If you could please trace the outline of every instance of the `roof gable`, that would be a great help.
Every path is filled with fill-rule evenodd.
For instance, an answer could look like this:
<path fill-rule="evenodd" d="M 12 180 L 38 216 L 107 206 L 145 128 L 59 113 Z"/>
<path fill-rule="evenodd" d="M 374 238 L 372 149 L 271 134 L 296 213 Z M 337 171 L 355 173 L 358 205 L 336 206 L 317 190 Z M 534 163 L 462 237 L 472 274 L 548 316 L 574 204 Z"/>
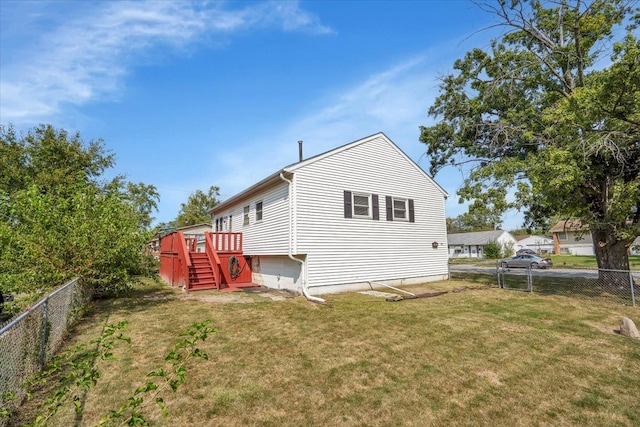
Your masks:
<path fill-rule="evenodd" d="M 448 194 L 440 185 L 409 157 L 392 141 L 382 132 L 377 133 L 341 146 L 285 167 L 282 171 L 290 172 L 294 172 L 318 161 L 322 160 L 371 141 L 377 139 L 381 139 L 386 142 L 389 146 L 399 154 L 427 179 L 435 185 L 445 198 L 448 198 Z"/>
<path fill-rule="evenodd" d="M 551 233 L 568 231 L 587 230 L 589 225 L 582 225 L 581 221 L 577 219 L 569 219 L 571 220 L 560 221 L 550 229 Z"/>
<path fill-rule="evenodd" d="M 496 241 L 505 234 L 513 238 L 509 233 L 503 230 L 491 230 L 489 231 L 447 234 L 448 245 L 484 245 L 488 243 Z"/>
<path fill-rule="evenodd" d="M 360 145 L 365 144 L 371 141 L 381 139 L 384 141 L 413 167 L 429 181 L 432 182 L 445 198 L 448 198 L 448 193 L 430 176 L 418 165 L 410 158 L 394 143 L 382 132 L 351 142 L 301 161 L 289 165 L 242 191 L 236 194 L 209 210 L 210 214 L 226 209 L 230 206 L 276 183 L 282 183 L 281 174 L 288 176 L 309 165 Z"/>

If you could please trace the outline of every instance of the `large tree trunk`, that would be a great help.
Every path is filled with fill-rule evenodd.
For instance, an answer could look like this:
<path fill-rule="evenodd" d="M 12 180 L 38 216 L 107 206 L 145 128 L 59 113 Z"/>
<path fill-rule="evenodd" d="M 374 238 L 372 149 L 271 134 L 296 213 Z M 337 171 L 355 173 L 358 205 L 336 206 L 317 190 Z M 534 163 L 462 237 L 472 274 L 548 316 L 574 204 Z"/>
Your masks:
<path fill-rule="evenodd" d="M 599 271 L 599 279 L 600 285 L 609 288 L 618 288 L 626 289 L 631 287 L 629 271 L 628 245 L 632 242 L 617 239 L 613 229 L 609 230 L 592 230 L 591 232 L 594 244 L 594 248 Z"/>
<path fill-rule="evenodd" d="M 592 230 L 591 234 L 594 243 L 594 247 L 598 268 L 602 269 L 619 270 L 629 270 L 628 248 L 630 241 L 616 239 L 614 229 L 608 230 Z"/>

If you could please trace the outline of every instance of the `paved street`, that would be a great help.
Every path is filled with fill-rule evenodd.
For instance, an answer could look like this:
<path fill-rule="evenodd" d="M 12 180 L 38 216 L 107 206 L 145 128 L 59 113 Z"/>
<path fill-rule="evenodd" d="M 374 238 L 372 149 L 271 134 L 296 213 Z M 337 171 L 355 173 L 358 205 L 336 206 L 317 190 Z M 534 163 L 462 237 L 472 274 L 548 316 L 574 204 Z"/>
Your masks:
<path fill-rule="evenodd" d="M 532 274 L 538 276 L 561 277 L 571 277 L 594 278 L 598 277 L 598 269 L 574 268 L 570 268 L 554 267 L 550 269 L 536 269 L 532 270 Z M 497 271 L 496 265 L 492 261 L 487 263 L 471 264 L 450 264 L 449 268 L 451 273 L 470 273 L 491 274 Z M 508 270 L 509 274 L 526 274 L 526 269 L 518 269 L 512 268 Z M 640 271 L 632 271 L 633 276 L 636 280 L 640 280 Z"/>

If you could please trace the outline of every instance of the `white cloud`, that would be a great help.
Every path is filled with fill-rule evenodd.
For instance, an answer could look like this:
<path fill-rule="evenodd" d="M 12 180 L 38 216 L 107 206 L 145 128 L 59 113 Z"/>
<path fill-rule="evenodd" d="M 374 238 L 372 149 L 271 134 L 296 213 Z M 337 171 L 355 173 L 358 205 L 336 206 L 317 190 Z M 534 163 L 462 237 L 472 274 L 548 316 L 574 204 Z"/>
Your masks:
<path fill-rule="evenodd" d="M 81 105 L 105 96 L 117 96 L 123 85 L 123 77 L 151 50 L 157 46 L 167 46 L 180 49 L 212 35 L 227 36 L 235 31 L 276 26 L 286 31 L 305 31 L 317 34 L 325 34 L 332 31 L 320 23 L 318 18 L 300 9 L 296 2 L 241 3 L 242 9 L 224 9 L 235 4 L 219 2 L 206 3 L 157 1 L 135 2 L 98 2 L 89 7 L 70 7 L 67 14 L 57 13 L 50 18 L 55 22 L 38 28 L 42 33 L 37 39 L 3 33 L 3 58 L 12 58 L 1 63 L 0 91 L 3 95 L 0 104 L 0 119 L 4 122 L 37 122 L 57 114 L 63 104 Z M 13 9 L 7 6 L 3 8 L 4 23 Z M 26 5 L 21 5 L 14 13 L 24 14 Z M 19 31 L 14 25 L 9 31 Z"/>

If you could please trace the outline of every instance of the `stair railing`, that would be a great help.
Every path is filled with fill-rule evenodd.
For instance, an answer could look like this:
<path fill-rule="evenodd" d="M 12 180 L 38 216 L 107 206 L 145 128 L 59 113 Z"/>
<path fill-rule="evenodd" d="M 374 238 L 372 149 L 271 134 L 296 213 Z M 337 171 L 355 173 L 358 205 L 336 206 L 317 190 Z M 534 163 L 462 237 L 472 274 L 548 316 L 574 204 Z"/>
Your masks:
<path fill-rule="evenodd" d="M 178 237 L 177 242 L 177 248 L 178 258 L 180 263 L 182 267 L 182 272 L 185 281 L 184 285 L 185 289 L 189 289 L 190 281 L 189 276 L 189 272 L 191 265 L 191 260 L 189 254 L 185 237 L 182 231 L 178 231 L 177 234 Z"/>
<path fill-rule="evenodd" d="M 211 232 L 205 232 L 205 251 L 210 264 L 212 268 L 217 288 L 220 289 L 221 281 L 220 274 L 221 262 L 217 252 L 214 247 Z"/>

